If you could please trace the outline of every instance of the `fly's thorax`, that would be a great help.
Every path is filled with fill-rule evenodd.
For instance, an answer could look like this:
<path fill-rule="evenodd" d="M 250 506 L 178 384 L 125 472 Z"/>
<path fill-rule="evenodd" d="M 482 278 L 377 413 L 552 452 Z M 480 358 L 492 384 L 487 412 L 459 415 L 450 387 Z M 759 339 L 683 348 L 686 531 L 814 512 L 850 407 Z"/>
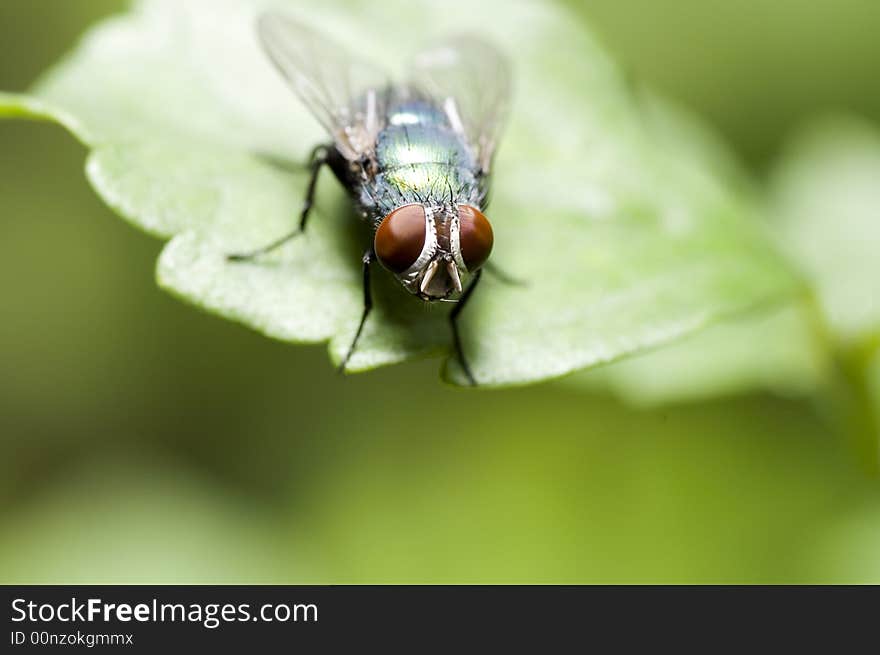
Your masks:
<path fill-rule="evenodd" d="M 446 205 L 454 206 L 460 204 L 481 206 L 484 195 L 484 189 L 479 178 L 469 169 L 433 163 L 422 163 L 386 169 L 361 182 L 355 193 L 357 204 L 370 215 L 376 225 L 386 216 L 397 208 L 409 204 L 421 204 L 434 207 Z"/>
<path fill-rule="evenodd" d="M 420 203 L 431 206 L 460 203 L 480 203 L 480 174 L 472 149 L 465 141 L 462 135 L 443 122 L 434 108 L 411 103 L 403 105 L 389 117 L 389 122 L 379 134 L 373 155 L 374 173 L 364 180 L 359 197 L 361 204 L 374 208 L 374 213 L 382 217 L 403 204 Z"/>
<path fill-rule="evenodd" d="M 378 222 L 395 209 L 406 204 L 420 203 L 429 206 L 462 203 L 478 205 L 482 202 L 483 182 L 473 145 L 469 144 L 461 127 L 451 120 L 446 110 L 433 99 L 407 87 L 391 88 L 383 124 L 377 134 L 375 144 L 357 164 L 360 174 L 350 177 L 349 187 L 365 214 L 376 216 Z"/>
<path fill-rule="evenodd" d="M 380 262 L 393 273 L 407 290 L 426 301 L 445 300 L 461 292 L 468 279 L 487 259 L 492 247 L 492 231 L 488 221 L 476 207 L 463 204 L 437 204 L 409 203 L 394 209 L 377 225 L 374 241 L 374 249 Z"/>
<path fill-rule="evenodd" d="M 375 150 L 378 163 L 383 169 L 422 163 L 436 163 L 465 168 L 475 168 L 476 163 L 471 150 L 460 135 L 447 128 L 440 126 L 419 124 L 405 125 L 391 125 L 382 130 L 378 136 Z"/>

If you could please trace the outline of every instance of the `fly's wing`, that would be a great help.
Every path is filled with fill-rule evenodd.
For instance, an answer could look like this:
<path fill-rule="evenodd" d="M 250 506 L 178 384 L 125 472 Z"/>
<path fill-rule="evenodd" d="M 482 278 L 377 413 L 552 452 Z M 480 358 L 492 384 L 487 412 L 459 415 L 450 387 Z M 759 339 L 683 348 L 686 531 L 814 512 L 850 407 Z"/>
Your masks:
<path fill-rule="evenodd" d="M 507 60 L 494 46 L 476 37 L 462 36 L 439 43 L 416 55 L 411 73 L 411 85 L 429 94 L 444 110 L 454 128 L 463 134 L 474 151 L 483 173 L 489 173 L 491 163 L 506 117 L 510 94 L 510 75 Z"/>
<path fill-rule="evenodd" d="M 340 46 L 288 16 L 274 12 L 267 12 L 260 16 L 257 26 L 259 38 L 269 57 L 303 102 L 332 137 L 338 150 L 349 160 L 356 160 L 371 150 L 374 145 L 385 114 L 385 90 L 388 86 L 388 78 L 382 71 L 351 56 Z"/>

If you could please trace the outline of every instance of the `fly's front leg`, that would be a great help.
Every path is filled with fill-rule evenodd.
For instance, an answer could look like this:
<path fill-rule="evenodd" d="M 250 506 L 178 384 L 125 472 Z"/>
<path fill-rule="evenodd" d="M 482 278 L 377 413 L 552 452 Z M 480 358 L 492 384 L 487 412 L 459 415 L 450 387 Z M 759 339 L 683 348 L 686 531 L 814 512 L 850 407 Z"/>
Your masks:
<path fill-rule="evenodd" d="M 481 278 L 482 269 L 478 269 L 474 274 L 473 280 L 449 315 L 453 338 L 453 342 L 457 358 L 471 386 L 477 386 L 477 383 L 471 371 L 464 354 L 458 326 L 458 318 L 474 291 Z"/>
<path fill-rule="evenodd" d="M 296 229 L 264 246 L 250 252 L 230 254 L 226 256 L 228 261 L 248 261 L 274 250 L 304 232 L 309 215 L 314 203 L 314 197 L 319 174 L 324 165 L 328 163 L 329 151 L 328 146 L 320 145 L 314 149 L 310 157 L 310 178 L 306 190 L 306 194 L 301 210 L 299 223 Z"/>
<path fill-rule="evenodd" d="M 362 259 L 363 265 L 363 310 L 359 325 L 353 340 L 348 350 L 339 367 L 339 372 L 344 373 L 348 362 L 354 352 L 359 339 L 368 316 L 372 308 L 372 299 L 370 277 L 370 269 L 373 257 L 372 247 L 365 252 Z"/>

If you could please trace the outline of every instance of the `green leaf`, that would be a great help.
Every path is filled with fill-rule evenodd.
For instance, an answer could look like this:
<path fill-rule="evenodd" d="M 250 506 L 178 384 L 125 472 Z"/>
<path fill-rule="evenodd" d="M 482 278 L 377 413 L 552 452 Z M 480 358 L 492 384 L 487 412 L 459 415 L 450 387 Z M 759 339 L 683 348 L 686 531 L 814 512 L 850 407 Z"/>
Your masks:
<path fill-rule="evenodd" d="M 77 134 L 80 128 L 75 119 L 56 107 L 51 107 L 39 99 L 28 95 L 0 92 L 0 118 L 14 118 L 39 121 L 53 121 L 63 125 L 73 133 Z"/>
<path fill-rule="evenodd" d="M 777 306 L 761 307 L 654 350 L 592 370 L 584 371 L 564 379 L 565 386 L 593 391 L 608 389 L 631 404 L 649 406 L 708 399 L 712 397 L 761 390 L 789 396 L 812 394 L 827 381 L 831 369 L 830 352 L 810 302 L 794 301 Z M 736 184 L 743 194 L 754 195 L 756 191 L 738 164 L 711 133 L 663 100 L 650 96 L 643 96 L 644 112 L 656 134 L 673 148 L 689 147 L 688 156 L 702 162 L 719 176 Z"/>
<path fill-rule="evenodd" d="M 820 120 L 805 128 L 791 143 L 773 176 L 773 192 L 781 242 L 804 271 L 812 283 L 832 334 L 843 347 L 858 347 L 860 343 L 880 333 L 880 185 L 880 132 L 873 126 L 854 118 L 839 117 Z"/>
<path fill-rule="evenodd" d="M 878 345 L 880 341 L 880 172 L 880 132 L 875 126 L 853 117 L 838 116 L 814 121 L 793 138 L 773 174 L 771 187 L 780 241 L 811 282 L 828 337 L 836 349 L 845 390 L 837 400 L 838 412 L 844 419 L 855 446 L 870 471 L 876 473 L 880 464 L 880 397 L 878 379 Z"/>
<path fill-rule="evenodd" d="M 800 304 L 789 304 L 714 325 L 705 330 L 654 351 L 603 367 L 577 374 L 566 380 L 566 384 L 595 389 L 609 388 L 630 403 L 650 406 L 674 402 L 701 400 L 717 396 L 763 390 L 785 395 L 800 395 L 815 392 L 827 377 L 831 363 L 824 342 L 813 328 L 810 309 Z"/>
<path fill-rule="evenodd" d="M 797 282 L 753 220 L 753 202 L 692 140 L 685 118 L 676 132 L 658 129 L 653 112 L 635 99 L 615 66 L 567 11 L 549 3 L 390 2 L 368 7 L 344 0 L 287 4 L 288 10 L 319 30 L 400 72 L 406 61 L 400 54 L 415 51 L 428 39 L 460 30 L 462 15 L 510 55 L 515 71 L 516 92 L 511 120 L 498 156 L 490 217 L 496 230 L 495 262 L 528 285 L 512 286 L 487 278 L 462 316 L 466 353 L 478 381 L 485 386 L 527 383 L 605 362 L 683 336 L 723 316 L 791 293 Z M 252 29 L 260 2 L 144 0 L 128 15 L 108 20 L 89 33 L 77 50 L 37 84 L 34 94 L 91 148 L 87 175 L 100 195 L 127 220 L 158 236 L 172 238 L 158 261 L 158 283 L 181 298 L 283 340 L 307 342 L 329 340 L 332 357 L 338 362 L 351 340 L 361 312 L 360 255 L 368 234 L 354 219 L 337 184 L 327 176 L 319 188 L 319 208 L 307 234 L 255 264 L 227 264 L 223 255 L 266 243 L 291 228 L 300 207 L 305 177 L 296 164 L 325 136 L 261 54 Z M 377 270 L 375 307 L 349 369 L 360 370 L 422 356 L 449 353 L 448 307 L 425 307 Z M 448 359 L 447 379 L 464 382 L 458 363 Z"/>

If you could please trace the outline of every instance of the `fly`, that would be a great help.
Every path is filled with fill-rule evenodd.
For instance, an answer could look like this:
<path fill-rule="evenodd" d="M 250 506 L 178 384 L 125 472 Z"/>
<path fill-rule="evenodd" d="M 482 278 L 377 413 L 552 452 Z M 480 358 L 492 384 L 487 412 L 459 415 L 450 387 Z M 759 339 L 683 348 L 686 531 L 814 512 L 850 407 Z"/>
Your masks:
<path fill-rule="evenodd" d="M 483 211 L 487 205 L 492 161 L 508 102 L 509 76 L 505 58 L 490 45 L 474 37 L 459 37 L 436 45 L 414 55 L 406 81 L 394 83 L 380 70 L 362 61 L 295 20 L 275 12 L 261 15 L 256 31 L 269 58 L 326 131 L 331 141 L 316 148 L 311 159 L 311 173 L 297 229 L 257 250 L 228 256 L 233 261 L 250 260 L 283 244 L 305 231 L 320 171 L 327 165 L 350 195 L 357 210 L 372 228 L 373 238 L 362 258 L 364 304 L 359 326 L 339 369 L 344 370 L 355 349 L 372 307 L 370 271 L 376 259 L 411 293 L 426 302 L 456 302 L 449 316 L 455 353 L 471 385 L 476 383 L 463 352 L 457 321 L 478 283 L 493 246 L 493 230 Z"/>

